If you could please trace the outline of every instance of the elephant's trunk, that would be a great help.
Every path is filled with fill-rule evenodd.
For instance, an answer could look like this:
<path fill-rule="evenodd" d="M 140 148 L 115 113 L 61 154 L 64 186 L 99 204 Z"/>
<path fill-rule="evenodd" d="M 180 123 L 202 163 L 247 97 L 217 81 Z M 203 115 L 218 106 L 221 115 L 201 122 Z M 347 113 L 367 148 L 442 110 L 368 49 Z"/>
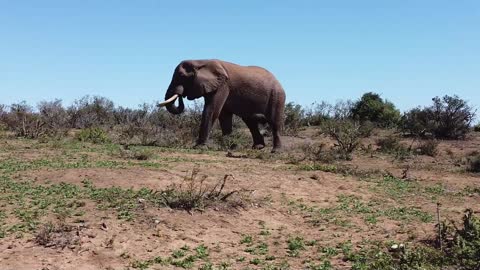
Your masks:
<path fill-rule="evenodd" d="M 183 86 L 180 85 L 174 88 L 170 87 L 169 88 L 165 96 L 165 101 L 159 104 L 159 106 L 166 106 L 167 109 L 170 113 L 175 114 L 179 114 L 183 113 L 184 109 L 184 105 L 182 96 L 183 92 Z M 175 105 L 175 101 L 178 97 L 179 102 L 178 106 Z"/>
<path fill-rule="evenodd" d="M 179 101 L 179 105 L 177 106 L 175 105 L 175 101 L 173 101 L 165 106 L 170 113 L 175 114 L 179 114 L 183 113 L 184 109 L 184 105 L 182 96 L 179 96 L 178 101 Z"/>

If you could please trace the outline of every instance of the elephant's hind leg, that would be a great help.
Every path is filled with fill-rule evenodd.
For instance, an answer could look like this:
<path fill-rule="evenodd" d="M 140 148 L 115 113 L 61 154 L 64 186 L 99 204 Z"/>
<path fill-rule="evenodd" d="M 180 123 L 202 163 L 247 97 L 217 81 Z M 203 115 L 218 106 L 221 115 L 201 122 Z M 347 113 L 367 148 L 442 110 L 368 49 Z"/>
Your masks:
<path fill-rule="evenodd" d="M 265 146 L 264 138 L 261 134 L 259 130 L 259 121 L 253 118 L 242 118 L 243 120 L 246 124 L 250 131 L 252 135 L 253 141 L 253 147 L 251 148 L 258 149 L 263 149 Z"/>
<path fill-rule="evenodd" d="M 285 99 L 285 95 L 282 91 L 277 93 L 275 100 L 275 104 L 272 108 L 272 112 L 270 118 L 269 124 L 272 128 L 273 142 L 273 146 L 272 153 L 279 151 L 282 147 L 281 139 L 279 134 L 283 131 L 284 121 L 284 113 Z"/>

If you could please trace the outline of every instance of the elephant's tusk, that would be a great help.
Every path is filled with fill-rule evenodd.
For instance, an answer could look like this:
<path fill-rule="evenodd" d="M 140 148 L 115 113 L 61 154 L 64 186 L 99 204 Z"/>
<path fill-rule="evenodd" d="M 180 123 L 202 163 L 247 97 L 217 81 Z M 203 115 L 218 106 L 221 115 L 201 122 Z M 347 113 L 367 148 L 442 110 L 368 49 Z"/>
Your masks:
<path fill-rule="evenodd" d="M 178 94 L 174 94 L 172 97 L 167 100 L 164 101 L 158 104 L 157 103 L 157 107 L 162 107 L 170 103 L 175 101 L 178 97 Z"/>

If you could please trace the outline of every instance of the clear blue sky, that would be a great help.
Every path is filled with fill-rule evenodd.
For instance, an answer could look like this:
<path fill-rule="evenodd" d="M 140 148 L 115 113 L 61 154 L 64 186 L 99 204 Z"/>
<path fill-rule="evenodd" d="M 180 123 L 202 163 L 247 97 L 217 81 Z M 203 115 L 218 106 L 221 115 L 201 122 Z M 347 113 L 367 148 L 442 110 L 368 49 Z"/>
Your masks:
<path fill-rule="evenodd" d="M 428 0 L 378 1 L 269 1 L 265 0 L 219 1 L 73 1 L 43 1 L 0 0 L 0 103 L 7 104 L 24 100 L 33 105 L 42 100 L 62 99 L 66 105 L 85 95 L 101 95 L 109 98 L 119 105 L 135 107 L 140 103 L 162 99 L 174 68 L 183 59 L 217 58 L 246 65 L 260 65 L 272 71 L 284 86 L 288 100 L 307 105 L 314 101 L 334 102 L 339 99 L 355 99 L 367 91 L 376 91 L 403 110 L 419 105 L 429 104 L 433 95 L 456 94 L 470 101 L 472 105 L 480 107 L 480 1 L 432 1 Z"/>

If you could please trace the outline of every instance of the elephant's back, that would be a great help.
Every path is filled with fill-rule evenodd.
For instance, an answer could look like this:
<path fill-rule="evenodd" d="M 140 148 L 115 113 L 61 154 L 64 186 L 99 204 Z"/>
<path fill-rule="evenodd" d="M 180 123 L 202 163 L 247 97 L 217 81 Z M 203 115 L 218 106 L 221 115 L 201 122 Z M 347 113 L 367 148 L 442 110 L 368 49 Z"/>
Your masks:
<path fill-rule="evenodd" d="M 234 113 L 241 116 L 247 116 L 253 114 L 261 114 L 268 115 L 272 106 L 276 106 L 272 103 L 282 103 L 282 99 L 284 100 L 285 94 L 282 87 L 273 74 L 264 68 L 256 66 L 242 66 L 235 64 L 227 63 L 224 66 L 229 76 L 229 82 L 230 94 L 225 105 Z"/>

